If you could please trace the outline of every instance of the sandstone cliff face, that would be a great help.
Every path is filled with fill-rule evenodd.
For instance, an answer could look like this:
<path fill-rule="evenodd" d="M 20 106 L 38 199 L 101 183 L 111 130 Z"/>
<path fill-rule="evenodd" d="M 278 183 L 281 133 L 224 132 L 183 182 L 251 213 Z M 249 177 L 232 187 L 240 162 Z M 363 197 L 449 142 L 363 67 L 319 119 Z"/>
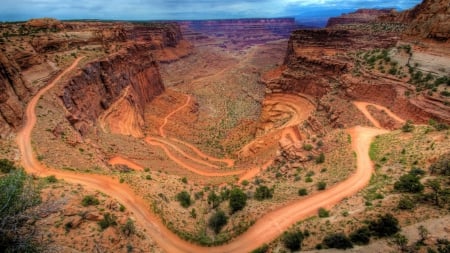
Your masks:
<path fill-rule="evenodd" d="M 139 136 L 144 105 L 164 90 L 156 61 L 174 61 L 191 53 L 192 46 L 183 39 L 179 26 L 175 23 L 82 22 L 62 22 L 52 19 L 38 19 L 23 23 L 0 25 L 0 34 L 8 34 L 0 40 L 0 119 L 0 137 L 3 138 L 21 125 L 23 118 L 23 110 L 30 97 L 62 68 L 72 61 L 75 55 L 93 56 L 102 58 L 87 65 L 71 82 L 67 83 L 61 96 L 71 115 L 68 116 L 75 127 L 82 132 L 87 131 L 87 126 L 92 125 L 106 110 L 108 116 L 101 116 L 103 124 L 105 130 Z M 132 120 L 133 129 L 120 128 L 111 126 L 113 123 Z M 125 114 L 120 111 L 132 111 L 136 113 Z"/>
<path fill-rule="evenodd" d="M 369 23 L 375 21 L 378 17 L 382 15 L 386 15 L 393 11 L 391 10 L 393 9 L 360 9 L 352 13 L 344 14 L 338 17 L 333 17 L 329 19 L 326 26 L 327 28 L 339 25 L 351 24 L 358 23 L 358 24 L 365 23 Z"/>
<path fill-rule="evenodd" d="M 410 36 L 433 39 L 440 41 L 447 41 L 450 37 L 450 5 L 448 0 L 424 0 L 423 2 L 412 9 L 399 13 L 392 13 L 383 17 L 380 17 L 381 20 L 388 21 L 402 22 L 408 24 L 408 28 L 405 34 Z"/>
<path fill-rule="evenodd" d="M 84 134 L 88 131 L 89 127 L 96 123 L 98 118 L 108 110 L 108 114 L 102 116 L 103 127 L 118 133 L 139 136 L 141 133 L 139 129 L 143 124 L 143 112 L 145 104 L 164 91 L 164 87 L 159 72 L 156 60 L 151 53 L 148 46 L 142 45 L 132 45 L 121 52 L 101 60 L 89 64 L 83 68 L 81 73 L 72 78 L 69 83 L 65 85 L 63 94 L 61 96 L 63 102 L 70 114 L 68 118 L 75 128 Z M 121 131 L 119 125 L 131 120 L 135 127 L 131 130 Z M 122 114 L 122 112 L 136 111 L 130 115 Z M 115 103 L 120 99 L 126 101 L 126 103 Z"/>
<path fill-rule="evenodd" d="M 351 58 L 345 55 L 349 49 L 356 50 L 378 47 L 386 48 L 395 44 L 396 40 L 394 35 L 378 36 L 355 31 L 339 30 L 299 30 L 292 33 L 289 41 L 283 69 L 280 76 L 275 78 L 266 78 L 263 80 L 266 84 L 270 92 L 299 92 L 318 97 L 320 97 L 327 93 L 333 86 L 339 85 L 342 75 L 349 72 L 353 64 Z"/>
<path fill-rule="evenodd" d="M 29 98 L 31 92 L 26 83 L 22 78 L 20 71 L 20 67 L 12 60 L 0 52 L 0 134 L 3 139 L 12 129 L 19 127 L 23 119 L 24 105 L 23 103 Z"/>

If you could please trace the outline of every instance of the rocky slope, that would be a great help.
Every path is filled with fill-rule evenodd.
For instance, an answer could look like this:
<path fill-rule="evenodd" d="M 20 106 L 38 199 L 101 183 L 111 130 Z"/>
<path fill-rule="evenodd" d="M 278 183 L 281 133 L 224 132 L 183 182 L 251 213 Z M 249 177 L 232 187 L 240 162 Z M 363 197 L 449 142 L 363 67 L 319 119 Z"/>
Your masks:
<path fill-rule="evenodd" d="M 411 25 L 407 26 L 397 20 L 379 21 L 368 23 L 364 19 L 362 24 L 354 23 L 350 25 L 320 30 L 298 30 L 292 33 L 289 43 L 284 65 L 277 69 L 270 72 L 262 78 L 268 89 L 268 93 L 284 92 L 291 93 L 302 93 L 314 96 L 327 112 L 331 122 L 337 119 L 346 109 L 324 102 L 322 98 L 328 94 L 338 95 L 335 100 L 341 99 L 347 99 L 368 101 L 385 105 L 406 119 L 410 119 L 416 122 L 426 122 L 431 118 L 450 123 L 450 113 L 449 100 L 444 86 L 440 80 L 445 80 L 445 67 L 434 67 L 428 60 L 428 54 L 439 58 L 439 62 L 450 62 L 448 44 L 441 44 L 438 51 L 434 50 L 437 46 L 433 44 L 423 44 L 419 47 L 415 47 L 412 41 L 402 39 L 402 34 L 409 36 L 421 29 L 432 32 L 425 36 L 413 36 L 416 41 L 418 37 L 437 38 L 437 33 L 441 39 L 446 36 L 442 31 L 434 33 L 433 27 L 441 27 L 447 29 L 441 25 L 449 20 L 442 12 L 447 12 L 449 6 L 438 0 L 432 1 L 427 0 L 409 12 L 402 13 L 402 17 L 409 17 L 411 12 L 415 13 Z M 414 61 L 415 66 L 408 65 Z M 425 89 L 420 85 L 426 85 Z"/>
<path fill-rule="evenodd" d="M 375 21 L 379 16 L 388 14 L 393 11 L 391 10 L 393 9 L 359 9 L 356 11 L 351 13 L 345 14 L 340 15 L 342 16 L 337 17 L 333 17 L 329 19 L 326 26 L 327 28 L 339 25 L 351 24 L 356 23 L 369 23 Z"/>
<path fill-rule="evenodd" d="M 411 36 L 419 37 L 423 39 L 428 38 L 440 41 L 447 41 L 450 37 L 450 5 L 448 0 L 424 0 L 423 2 L 412 9 L 399 13 L 392 13 L 383 17 L 382 20 L 401 22 L 409 24 L 409 27 L 405 34 Z"/>
<path fill-rule="evenodd" d="M 135 128 L 125 130 L 119 127 L 110 127 L 109 122 L 120 122 L 125 114 L 119 113 L 120 117 L 113 110 L 108 112 L 108 116 L 102 116 L 104 129 L 126 134 L 139 135 L 138 127 L 142 125 L 143 105 L 164 89 L 159 74 L 157 61 L 174 61 L 189 54 L 192 49 L 191 45 L 183 39 L 179 26 L 174 23 L 153 23 L 97 22 L 63 22 L 52 19 L 35 19 L 25 23 L 3 24 L 0 27 L 3 36 L 0 41 L 0 88 L 2 92 L 0 98 L 0 136 L 4 138 L 21 125 L 23 118 L 23 109 L 29 98 L 60 70 L 64 68 L 78 55 L 86 55 L 91 63 L 85 66 L 82 72 L 66 84 L 62 96 L 65 105 L 73 115 L 68 116 L 80 131 L 84 131 L 87 121 L 91 126 L 93 121 L 112 105 L 116 108 L 123 107 L 125 111 L 135 110 L 132 121 Z M 99 91 L 97 95 L 92 94 Z"/>
<path fill-rule="evenodd" d="M 93 62 L 85 66 L 80 73 L 71 79 L 68 83 L 64 85 L 64 90 L 61 96 L 64 105 L 70 113 L 68 116 L 70 122 L 83 134 L 88 130 L 88 126 L 94 124 L 101 115 L 103 129 L 118 133 L 128 135 L 138 136 L 142 135 L 140 128 L 143 126 L 143 116 L 145 104 L 149 102 L 157 95 L 161 94 L 164 88 L 159 72 L 157 61 L 152 55 L 149 46 L 143 45 L 131 45 L 122 51 L 98 61 Z M 129 125 L 125 122 L 129 122 L 133 127 L 130 129 L 122 128 L 121 125 Z"/>
<path fill-rule="evenodd" d="M 179 22 L 183 33 L 187 39 L 196 43 L 211 44 L 217 43 L 217 39 L 221 39 L 222 47 L 236 47 L 241 48 L 256 44 L 262 44 L 269 41 L 288 38 L 290 33 L 298 27 L 294 18 L 255 18 L 251 19 L 241 19 L 207 20 L 185 21 Z"/>

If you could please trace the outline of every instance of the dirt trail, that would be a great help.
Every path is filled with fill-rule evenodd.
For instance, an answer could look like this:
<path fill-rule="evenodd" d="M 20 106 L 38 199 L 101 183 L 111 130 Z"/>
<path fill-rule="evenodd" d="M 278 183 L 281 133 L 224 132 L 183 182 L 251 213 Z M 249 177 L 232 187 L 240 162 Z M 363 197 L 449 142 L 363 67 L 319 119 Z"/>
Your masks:
<path fill-rule="evenodd" d="M 120 156 L 116 156 L 112 158 L 111 158 L 108 163 L 112 165 L 125 165 L 130 168 L 135 170 L 142 171 L 145 169 L 140 165 L 130 160 Z"/>
<path fill-rule="evenodd" d="M 164 118 L 164 122 L 163 123 L 159 128 L 159 133 L 162 137 L 166 137 L 164 130 L 165 125 L 168 123 L 168 119 L 179 111 L 183 109 L 189 105 L 191 98 L 191 97 L 187 95 L 187 99 L 185 103 L 181 106 L 177 108 L 171 112 Z"/>
<path fill-rule="evenodd" d="M 353 101 L 354 105 L 360 110 L 373 125 L 378 128 L 382 128 L 382 127 L 378 120 L 375 119 L 368 110 L 366 107 L 370 105 L 375 107 L 379 110 L 386 112 L 386 114 L 395 120 L 401 123 L 405 123 L 405 120 L 399 117 L 390 110 L 387 108 L 383 106 L 371 103 L 358 101 Z"/>
<path fill-rule="evenodd" d="M 104 176 L 89 174 L 81 174 L 47 168 L 38 162 L 34 157 L 30 138 L 32 130 L 36 122 L 35 107 L 40 97 L 57 83 L 63 75 L 73 70 L 82 58 L 78 58 L 70 67 L 63 72 L 45 88 L 40 91 L 29 103 L 26 110 L 27 121 L 22 130 L 18 133 L 17 140 L 22 157 L 22 164 L 27 172 L 43 176 L 54 175 L 71 183 L 83 185 L 88 188 L 97 190 L 114 197 L 131 211 L 139 224 L 146 228 L 146 233 L 156 241 L 161 248 L 168 252 L 249 252 L 264 243 L 269 242 L 277 237 L 286 229 L 297 221 L 316 214 L 319 207 L 329 208 L 345 198 L 354 194 L 366 186 L 370 179 L 373 170 L 373 166 L 368 155 L 369 148 L 371 141 L 374 136 L 388 132 L 387 130 L 383 130 L 358 126 L 348 130 L 352 137 L 352 145 L 357 155 L 357 169 L 348 179 L 326 190 L 288 204 L 266 214 L 253 225 L 249 230 L 226 245 L 215 247 L 201 247 L 182 240 L 170 231 L 149 211 L 148 204 L 135 194 L 128 186 L 121 184 L 117 180 Z"/>

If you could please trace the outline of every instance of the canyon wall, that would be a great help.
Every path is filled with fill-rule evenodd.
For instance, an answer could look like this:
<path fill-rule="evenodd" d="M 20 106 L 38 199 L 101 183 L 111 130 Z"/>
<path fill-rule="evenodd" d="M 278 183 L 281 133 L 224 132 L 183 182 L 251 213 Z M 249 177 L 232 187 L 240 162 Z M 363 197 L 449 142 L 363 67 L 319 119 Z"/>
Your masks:
<path fill-rule="evenodd" d="M 83 134 L 87 132 L 90 126 L 97 122 L 97 120 L 101 115 L 105 130 L 109 130 L 123 134 L 137 136 L 141 135 L 140 129 L 143 125 L 143 115 L 145 104 L 164 91 L 164 86 L 160 76 L 157 62 L 150 50 L 149 46 L 141 45 L 131 45 L 122 51 L 98 61 L 90 63 L 84 67 L 80 73 L 72 78 L 68 83 L 64 85 L 64 91 L 61 97 L 64 105 L 70 113 L 68 117 L 73 126 Z M 120 125 L 130 121 L 134 127 L 130 129 L 121 128 Z M 102 115 L 107 111 L 107 115 Z M 120 100 L 123 102 L 115 103 Z"/>
<path fill-rule="evenodd" d="M 329 18 L 329 19 L 326 26 L 327 28 L 339 25 L 342 25 L 358 23 L 359 24 L 364 23 L 368 23 L 376 21 L 378 17 L 382 15 L 386 15 L 392 12 L 394 10 L 392 9 L 359 9 L 356 11 L 351 13 L 345 14 L 340 15 L 342 16 L 337 17 L 333 17 Z"/>
<path fill-rule="evenodd" d="M 247 19 L 237 19 L 209 20 L 179 21 L 183 34 L 189 41 L 196 42 L 196 44 L 213 44 L 219 42 L 223 47 L 244 48 L 252 45 L 266 43 L 266 42 L 281 39 L 287 39 L 292 31 L 300 27 L 295 22 L 295 18 L 251 18 Z"/>
<path fill-rule="evenodd" d="M 142 116 L 145 104 L 164 90 L 158 67 L 159 61 L 174 61 L 191 53 L 192 47 L 183 37 L 179 26 L 175 23 L 164 23 L 142 22 L 138 23 L 116 22 L 63 22 L 52 19 L 35 19 L 25 23 L 1 24 L 0 29 L 4 37 L 0 41 L 0 137 L 4 138 L 19 128 L 22 123 L 25 105 L 32 96 L 78 55 L 85 55 L 95 60 L 83 67 L 82 71 L 64 85 L 62 99 L 70 114 L 68 117 L 76 129 L 83 133 L 100 118 L 104 129 L 108 131 L 137 136 L 141 135 L 140 128 L 143 124 Z M 130 129 L 121 127 L 121 122 L 128 122 L 135 126 Z M 120 113 L 126 111 L 131 113 Z"/>

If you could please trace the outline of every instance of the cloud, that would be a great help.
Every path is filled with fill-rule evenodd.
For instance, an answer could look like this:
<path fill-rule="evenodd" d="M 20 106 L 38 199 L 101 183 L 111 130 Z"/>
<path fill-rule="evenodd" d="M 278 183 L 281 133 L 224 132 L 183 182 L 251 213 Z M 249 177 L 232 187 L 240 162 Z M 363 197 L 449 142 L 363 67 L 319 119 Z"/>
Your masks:
<path fill-rule="evenodd" d="M 383 0 L 130 0 L 126 1 L 120 0 L 45 0 L 2 0 L 2 7 L 0 11 L 0 20 L 24 20 L 39 17 L 53 17 L 61 19 L 89 18 L 139 20 L 164 19 L 201 19 L 251 17 L 267 17 L 296 16 L 313 11 L 319 15 L 329 13 L 332 9 L 339 13 L 343 10 L 353 10 L 359 8 L 375 8 L 392 7 L 400 9 L 410 8 L 421 1 L 419 0 L 401 0 L 397 1 Z"/>

